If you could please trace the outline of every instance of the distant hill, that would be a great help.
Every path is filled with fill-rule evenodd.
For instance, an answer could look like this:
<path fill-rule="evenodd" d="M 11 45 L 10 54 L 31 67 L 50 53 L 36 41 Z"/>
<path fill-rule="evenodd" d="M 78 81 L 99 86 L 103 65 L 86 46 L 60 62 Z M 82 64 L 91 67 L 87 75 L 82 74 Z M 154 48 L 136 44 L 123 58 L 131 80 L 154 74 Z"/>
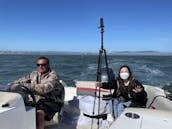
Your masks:
<path fill-rule="evenodd" d="M 0 51 L 0 55 L 98 55 L 98 51 L 96 52 L 66 52 L 50 51 Z M 165 56 L 172 55 L 172 52 L 166 52 L 150 51 L 120 51 L 118 52 L 107 52 L 108 55 L 151 55 L 153 56 L 156 55 L 154 56 L 158 55 Z"/>
<path fill-rule="evenodd" d="M 156 55 L 165 55 L 163 56 L 168 55 L 172 55 L 172 52 L 165 52 L 151 51 L 122 51 L 118 52 L 112 52 L 109 54 L 114 55 L 153 55 L 151 56 Z"/>
<path fill-rule="evenodd" d="M 89 52 L 64 52 L 50 51 L 0 51 L 0 55 L 94 55 L 97 53 Z"/>

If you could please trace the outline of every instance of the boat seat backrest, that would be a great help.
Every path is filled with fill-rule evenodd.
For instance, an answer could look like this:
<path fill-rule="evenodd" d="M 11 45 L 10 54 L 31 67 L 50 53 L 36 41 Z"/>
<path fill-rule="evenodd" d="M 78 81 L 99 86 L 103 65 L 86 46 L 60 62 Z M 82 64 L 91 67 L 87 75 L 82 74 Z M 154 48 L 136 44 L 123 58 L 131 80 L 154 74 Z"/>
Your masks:
<path fill-rule="evenodd" d="M 100 92 L 100 97 L 103 97 L 103 95 L 108 95 L 112 92 L 110 90 L 106 89 L 100 88 L 100 91 L 98 86 L 96 89 L 96 82 L 94 81 L 76 81 L 75 83 L 77 91 L 77 95 L 85 95 L 96 96 L 94 95 L 98 96 L 99 94 L 99 90 Z"/>
<path fill-rule="evenodd" d="M 148 96 L 146 97 L 148 98 L 146 106 L 149 108 L 151 105 L 155 100 L 156 99 L 158 98 L 156 97 L 165 97 L 166 96 L 163 90 L 157 87 L 150 86 L 146 85 L 144 85 L 145 91 L 146 91 Z"/>
<path fill-rule="evenodd" d="M 146 91 L 148 95 L 147 108 L 155 109 L 159 110 L 163 110 L 172 111 L 172 101 L 166 98 L 166 95 L 163 89 L 157 87 L 149 86 L 144 85 Z"/>

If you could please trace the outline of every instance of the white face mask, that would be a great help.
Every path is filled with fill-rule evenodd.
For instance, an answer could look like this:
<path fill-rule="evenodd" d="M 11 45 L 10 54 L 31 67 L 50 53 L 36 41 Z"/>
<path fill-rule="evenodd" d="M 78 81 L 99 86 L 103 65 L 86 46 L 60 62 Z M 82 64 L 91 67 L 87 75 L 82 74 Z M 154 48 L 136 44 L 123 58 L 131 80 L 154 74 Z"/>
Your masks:
<path fill-rule="evenodd" d="M 121 79 L 125 80 L 126 79 L 129 77 L 129 73 L 127 72 L 122 72 L 124 73 L 120 73 L 120 75 Z"/>

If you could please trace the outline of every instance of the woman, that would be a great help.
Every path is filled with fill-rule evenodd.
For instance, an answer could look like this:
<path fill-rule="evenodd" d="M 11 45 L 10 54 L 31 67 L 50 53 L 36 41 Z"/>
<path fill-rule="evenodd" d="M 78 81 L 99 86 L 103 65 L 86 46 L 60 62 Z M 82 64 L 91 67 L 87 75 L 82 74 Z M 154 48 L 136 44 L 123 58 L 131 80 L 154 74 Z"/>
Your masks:
<path fill-rule="evenodd" d="M 145 107 L 146 105 L 147 98 L 147 94 L 144 89 L 143 85 L 137 80 L 133 78 L 132 73 L 130 69 L 127 65 L 124 65 L 120 67 L 117 79 L 116 79 L 117 81 L 118 89 L 116 93 L 117 95 L 117 99 L 122 102 L 126 102 L 131 101 L 131 105 L 129 106 L 136 107 Z"/>
<path fill-rule="evenodd" d="M 127 65 L 122 65 L 124 66 L 121 66 L 118 73 L 118 77 L 116 79 L 116 84 L 114 80 L 113 83 L 107 83 L 102 84 L 102 88 L 106 88 L 109 87 L 115 89 L 113 94 L 113 98 L 109 104 L 110 104 L 111 110 L 114 106 L 114 113 L 115 117 L 117 117 L 121 114 L 125 107 L 146 107 L 147 98 L 147 94 L 144 89 L 143 85 L 137 80 L 133 78 L 132 73 L 130 69 Z M 113 107 L 112 104 L 114 105 Z M 111 102 L 113 101 L 113 103 Z"/>

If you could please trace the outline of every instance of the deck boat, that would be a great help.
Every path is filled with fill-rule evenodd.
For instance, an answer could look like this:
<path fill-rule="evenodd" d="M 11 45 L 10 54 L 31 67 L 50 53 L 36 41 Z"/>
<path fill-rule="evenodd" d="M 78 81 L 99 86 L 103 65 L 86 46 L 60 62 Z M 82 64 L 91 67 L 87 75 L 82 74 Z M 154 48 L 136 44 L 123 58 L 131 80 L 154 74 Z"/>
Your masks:
<path fill-rule="evenodd" d="M 67 86 L 65 82 L 61 80 L 61 84 L 65 87 L 64 104 L 60 112 L 55 114 L 51 121 L 45 121 L 45 129 L 100 129 L 126 129 L 124 128 L 133 129 L 172 129 L 172 98 L 171 94 L 156 86 L 144 85 L 144 87 L 148 95 L 148 99 L 147 103 L 146 108 L 125 108 L 123 112 L 119 117 L 114 119 L 110 110 L 109 109 L 108 100 L 104 100 L 103 97 L 105 95 L 109 95 L 111 92 L 111 90 L 103 89 L 101 88 L 97 89 L 97 82 L 101 82 L 105 79 L 109 79 L 113 76 L 109 76 L 108 71 L 109 71 L 107 58 L 106 51 L 103 47 L 103 34 L 104 30 L 103 20 L 101 17 L 100 21 L 101 37 L 101 48 L 99 52 L 98 70 L 97 73 L 102 72 L 102 56 L 104 53 L 106 68 L 107 75 L 103 77 L 103 74 L 97 74 L 97 81 L 76 81 L 75 84 L 77 86 L 73 87 Z M 24 101 L 23 97 L 18 93 L 12 93 L 8 92 L 0 91 L 0 129 L 36 129 L 36 116 L 35 107 L 31 103 L 28 107 Z M 34 102 L 34 98 L 32 93 L 27 90 L 28 96 L 32 98 L 32 102 Z"/>
<path fill-rule="evenodd" d="M 104 120 L 100 118 L 99 126 L 97 123 L 97 118 L 89 118 L 86 116 L 84 116 L 84 113 L 88 113 L 88 108 L 90 103 L 87 103 L 90 101 L 82 102 L 86 97 L 95 98 L 95 96 L 93 96 L 93 92 L 99 92 L 96 89 L 96 82 L 92 81 L 76 81 L 76 87 L 70 87 L 65 85 L 65 103 L 63 108 L 61 112 L 56 114 L 51 121 L 46 121 L 45 129 L 86 129 L 90 128 L 95 129 L 93 128 L 108 129 L 121 129 L 125 128 L 136 129 L 150 129 L 154 128 L 159 129 L 165 128 L 166 129 L 171 129 L 172 125 L 172 102 L 169 98 L 169 93 L 160 88 L 148 85 L 144 85 L 146 91 L 147 91 L 148 95 L 147 108 L 126 108 L 123 112 L 117 119 L 113 119 L 111 114 L 107 110 L 107 118 Z M 25 106 L 24 101 L 21 95 L 17 93 L 13 93 L 1 91 L 0 94 L 0 128 L 5 129 L 36 129 L 36 124 L 35 107 L 29 106 Z M 101 89 L 101 99 L 103 95 L 109 94 L 110 91 L 106 89 Z M 86 107 L 84 111 L 82 107 L 78 106 L 75 102 L 79 102 L 79 105 L 83 104 Z M 106 106 L 102 101 L 100 105 Z M 61 81 L 64 86 L 65 82 Z M 104 109 L 103 112 L 99 112 L 104 114 Z M 93 119 L 93 124 L 92 122 Z"/>

